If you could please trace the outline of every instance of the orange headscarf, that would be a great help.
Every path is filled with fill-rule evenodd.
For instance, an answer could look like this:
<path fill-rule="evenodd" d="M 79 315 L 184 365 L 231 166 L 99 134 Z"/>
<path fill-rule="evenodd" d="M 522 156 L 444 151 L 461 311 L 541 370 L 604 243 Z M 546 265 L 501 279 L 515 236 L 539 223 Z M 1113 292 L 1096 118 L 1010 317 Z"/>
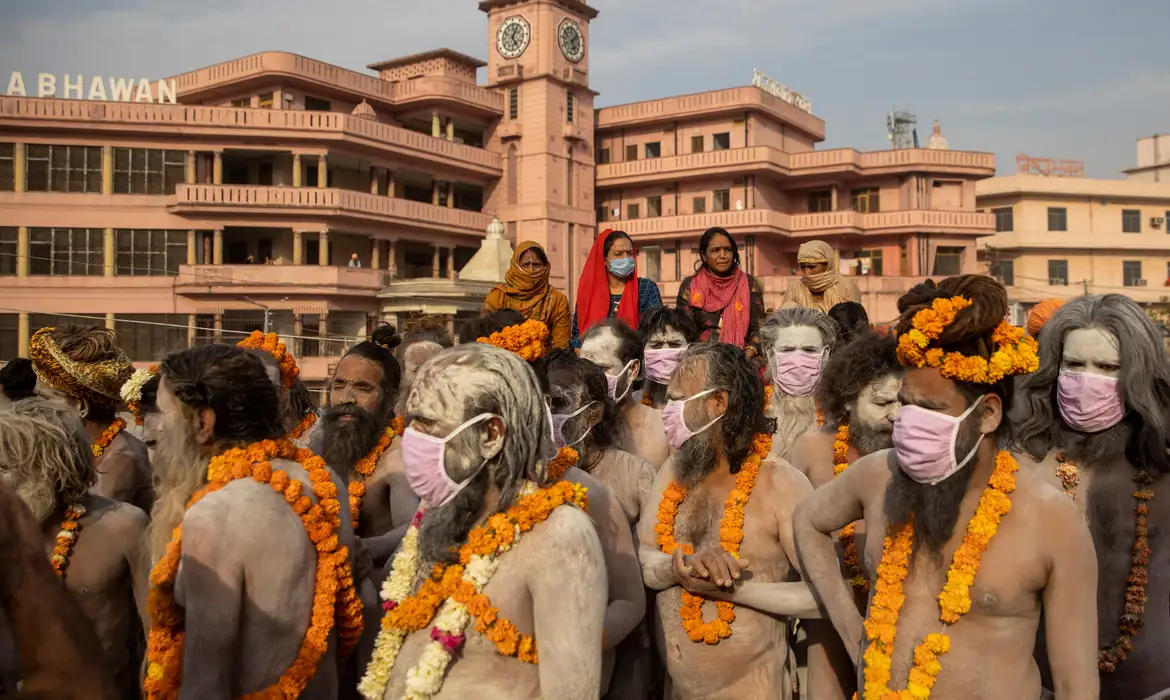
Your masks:
<path fill-rule="evenodd" d="M 1053 298 L 1042 301 L 1037 304 L 1030 310 L 1027 321 L 1027 330 L 1030 336 L 1036 337 L 1052 316 L 1064 303 L 1062 299 Z"/>
<path fill-rule="evenodd" d="M 502 287 L 508 301 L 507 308 L 515 309 L 527 318 L 540 320 L 544 320 L 547 305 L 552 299 L 553 291 L 549 283 L 550 267 L 546 264 L 542 272 L 534 274 L 522 269 L 518 263 L 526 251 L 534 249 L 541 252 L 544 260 L 548 259 L 542 246 L 534 241 L 525 241 L 520 243 L 514 251 L 505 278 L 505 283 Z"/>

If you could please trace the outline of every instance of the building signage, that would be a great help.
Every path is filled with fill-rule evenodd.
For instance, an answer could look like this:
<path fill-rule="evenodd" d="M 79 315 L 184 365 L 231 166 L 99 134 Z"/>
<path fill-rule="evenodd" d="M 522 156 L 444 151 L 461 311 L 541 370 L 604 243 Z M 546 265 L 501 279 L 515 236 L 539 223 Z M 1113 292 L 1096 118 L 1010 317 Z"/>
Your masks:
<path fill-rule="evenodd" d="M 753 70 L 753 78 L 752 85 L 759 88 L 765 92 L 778 98 L 795 107 L 811 114 L 812 106 L 811 100 L 781 84 L 758 70 Z"/>
<path fill-rule="evenodd" d="M 153 91 L 149 79 L 117 78 L 65 74 L 61 76 L 44 73 L 36 73 L 34 82 L 27 83 L 21 72 L 15 71 L 10 74 L 5 95 L 10 96 L 88 100 L 177 104 L 176 80 L 156 80 Z"/>

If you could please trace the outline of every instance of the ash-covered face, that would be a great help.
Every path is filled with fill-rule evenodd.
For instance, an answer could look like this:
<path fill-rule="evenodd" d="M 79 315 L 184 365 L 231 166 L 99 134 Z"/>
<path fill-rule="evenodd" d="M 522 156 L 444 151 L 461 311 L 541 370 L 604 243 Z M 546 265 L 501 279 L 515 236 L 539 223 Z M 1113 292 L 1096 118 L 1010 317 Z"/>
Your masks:
<path fill-rule="evenodd" d="M 698 484 L 716 465 L 716 445 L 719 423 L 717 422 L 683 443 L 677 451 L 675 457 L 675 473 L 680 482 L 688 486 Z M 705 360 L 692 357 L 684 360 L 674 374 L 667 389 L 668 400 L 688 400 L 706 390 L 709 382 L 709 371 Z M 711 423 L 716 417 L 726 411 L 726 399 L 720 392 L 714 392 L 688 401 L 683 409 L 684 424 L 691 430 L 696 430 Z"/>
<path fill-rule="evenodd" d="M 645 346 L 646 349 L 676 349 L 686 347 L 688 343 L 682 332 L 670 326 L 665 326 L 650 335 Z"/>
<path fill-rule="evenodd" d="M 1121 364 L 1118 339 L 1108 330 L 1091 327 L 1071 331 L 1067 334 L 1062 351 L 1060 370 L 1067 372 L 1086 372 L 1111 377 L 1119 377 L 1121 369 Z"/>
<path fill-rule="evenodd" d="M 901 387 L 901 374 L 887 374 L 875 378 L 863 388 L 855 401 L 845 404 L 850 416 L 850 442 L 859 453 L 863 456 L 892 446 L 892 431 L 899 407 L 898 394 Z"/>
<path fill-rule="evenodd" d="M 143 413 L 142 438 L 143 442 L 148 449 L 149 459 L 154 463 L 162 430 L 163 422 L 163 414 L 157 410 Z"/>
<path fill-rule="evenodd" d="M 776 368 L 776 361 L 775 354 L 779 352 L 789 352 L 800 351 L 812 353 L 824 353 L 825 349 L 824 341 L 819 330 L 813 326 L 797 325 L 777 329 L 775 333 L 775 342 L 772 348 L 772 355 L 769 359 L 769 371 L 771 376 L 775 376 Z"/>
<path fill-rule="evenodd" d="M 595 403 L 586 407 L 591 402 L 584 386 L 575 373 L 562 369 L 549 372 L 551 410 L 554 415 L 574 416 L 565 421 L 561 428 L 560 437 L 564 444 L 574 446 L 586 437 L 589 431 L 600 421 L 604 407 Z"/>
<path fill-rule="evenodd" d="M 610 328 L 604 328 L 599 331 L 591 334 L 583 340 L 578 356 L 590 361 L 602 368 L 609 377 L 617 377 L 615 397 L 628 398 L 630 385 L 639 377 L 640 365 L 638 360 L 632 361 L 622 376 L 626 363 L 620 360 L 621 340 Z"/>
<path fill-rule="evenodd" d="M 466 407 L 472 402 L 475 389 L 488 381 L 488 376 L 473 365 L 427 365 L 417 376 L 417 381 L 407 398 L 405 419 L 409 428 L 434 437 L 445 438 L 472 416 L 466 415 Z M 444 454 L 444 467 L 449 478 L 458 483 L 462 483 L 476 474 L 485 462 L 496 456 L 502 450 L 507 428 L 499 417 L 494 416 L 463 429 L 446 443 Z"/>

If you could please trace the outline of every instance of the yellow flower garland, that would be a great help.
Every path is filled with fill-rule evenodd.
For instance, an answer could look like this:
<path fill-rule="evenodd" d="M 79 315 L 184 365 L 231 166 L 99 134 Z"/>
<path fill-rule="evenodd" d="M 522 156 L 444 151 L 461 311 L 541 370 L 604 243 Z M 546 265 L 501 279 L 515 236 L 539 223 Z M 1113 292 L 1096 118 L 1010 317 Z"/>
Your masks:
<path fill-rule="evenodd" d="M 940 368 L 942 376 L 958 381 L 971 383 L 994 384 L 1006 377 L 1033 372 L 1039 367 L 1037 340 L 1025 334 L 1025 330 L 1002 321 L 992 333 L 992 341 L 998 347 L 989 359 L 978 356 L 966 356 L 957 352 L 945 352 L 940 348 L 930 346 L 955 319 L 957 313 L 971 306 L 972 302 L 965 297 L 957 296 L 949 299 L 941 298 L 935 299 L 930 307 L 918 311 L 912 318 L 910 330 L 897 339 L 897 354 L 902 366 L 922 368 L 927 367 Z"/>
<path fill-rule="evenodd" d="M 488 336 L 478 338 L 476 342 L 488 344 L 507 350 L 516 354 L 526 361 L 531 362 L 544 356 L 546 352 L 549 335 L 548 327 L 542 322 L 530 319 L 521 324 L 507 327 Z"/>
<path fill-rule="evenodd" d="M 885 538 L 882 558 L 865 628 L 869 644 L 863 656 L 864 668 L 863 700 L 924 700 L 928 698 L 941 670 L 939 658 L 950 651 L 950 639 L 945 633 L 930 633 L 913 651 L 914 665 L 909 672 L 907 689 L 893 691 L 889 686 L 898 619 L 904 600 L 903 587 L 912 553 L 914 529 L 910 522 L 898 532 Z M 1000 520 L 1011 508 L 1010 494 L 1015 490 L 1018 464 L 1008 451 L 997 453 L 995 468 L 981 497 L 975 514 L 968 523 L 965 537 L 953 556 L 946 583 L 939 596 L 940 618 L 944 625 L 954 625 L 971 607 L 969 590 L 977 574 L 983 554 L 997 531 Z"/>
<path fill-rule="evenodd" d="M 838 535 L 838 540 L 842 546 L 844 562 L 850 573 L 850 582 L 854 589 L 861 590 L 868 590 L 869 582 L 860 569 L 860 557 L 856 542 L 856 522 L 852 522 L 841 529 Z M 834 479 L 848 469 L 849 427 L 848 422 L 843 422 L 838 426 L 833 445 Z"/>
<path fill-rule="evenodd" d="M 92 453 L 95 458 L 101 457 L 111 444 L 116 437 L 126 426 L 126 422 L 121 418 L 116 418 L 103 432 L 99 439 L 91 445 L 91 449 Z"/>

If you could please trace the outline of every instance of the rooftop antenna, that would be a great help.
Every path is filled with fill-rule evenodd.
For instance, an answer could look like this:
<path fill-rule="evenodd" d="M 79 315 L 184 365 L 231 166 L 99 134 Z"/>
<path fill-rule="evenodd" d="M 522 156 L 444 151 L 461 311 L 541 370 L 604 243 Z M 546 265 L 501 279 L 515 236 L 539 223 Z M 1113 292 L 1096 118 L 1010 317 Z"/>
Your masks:
<path fill-rule="evenodd" d="M 887 119 L 887 135 L 893 149 L 907 149 L 916 147 L 916 116 L 905 109 L 896 109 L 889 112 Z"/>

